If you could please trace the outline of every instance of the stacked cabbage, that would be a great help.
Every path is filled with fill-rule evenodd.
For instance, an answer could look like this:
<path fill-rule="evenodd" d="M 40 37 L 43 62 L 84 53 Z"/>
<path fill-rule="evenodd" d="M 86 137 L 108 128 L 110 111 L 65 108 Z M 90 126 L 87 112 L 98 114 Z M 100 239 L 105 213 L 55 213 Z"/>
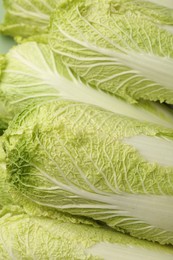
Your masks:
<path fill-rule="evenodd" d="M 173 111 L 166 105 L 161 103 L 173 104 L 173 4 L 169 1 L 114 0 L 110 1 L 101 0 L 47 1 L 8 0 L 4 2 L 7 12 L 4 22 L 0 28 L 2 33 L 15 37 L 18 45 L 14 47 L 4 56 L 0 55 L 0 129 L 2 135 L 0 141 L 0 259 L 125 259 L 173 259 Z"/>

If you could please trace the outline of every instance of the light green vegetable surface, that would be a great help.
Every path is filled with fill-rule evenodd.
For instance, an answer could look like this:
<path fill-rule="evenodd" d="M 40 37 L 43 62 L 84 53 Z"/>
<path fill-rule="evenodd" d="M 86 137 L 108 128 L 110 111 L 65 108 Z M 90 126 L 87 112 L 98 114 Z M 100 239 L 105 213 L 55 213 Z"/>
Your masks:
<path fill-rule="evenodd" d="M 173 67 L 173 33 L 163 28 L 165 24 L 173 25 L 173 9 L 169 9 L 165 7 L 154 5 L 147 2 L 130 0 L 96 1 L 76 1 L 66 1 L 58 7 L 51 21 L 50 40 L 50 45 L 54 51 L 63 57 L 63 61 L 71 70 L 90 84 L 95 87 L 124 98 L 131 102 L 141 99 L 156 101 L 157 100 L 171 104 L 173 103 L 172 97 Z"/>
<path fill-rule="evenodd" d="M 87 216 L 104 222 L 114 228 L 122 229 L 135 236 L 146 238 L 164 243 L 173 243 L 173 231 L 172 227 L 173 209 L 172 184 L 173 169 L 172 165 L 173 147 L 173 138 L 166 132 L 153 125 L 130 119 L 86 104 L 66 101 L 58 101 L 44 104 L 30 110 L 26 109 L 9 128 L 5 135 L 7 142 L 5 147 L 8 158 L 7 169 L 11 173 L 10 181 L 24 196 L 41 205 L 56 208 L 77 215 Z M 162 157 L 162 150 L 167 150 L 167 158 Z M 152 218 L 155 214 L 158 218 Z"/>
<path fill-rule="evenodd" d="M 173 113 L 171 106 L 173 102 L 173 4 L 171 0 L 93 0 L 53 0 L 4 0 L 5 13 L 0 26 L 0 183 L 0 259 L 29 260 L 33 259 L 48 260 L 101 260 L 169 260 L 173 259 Z M 9 37 L 16 42 L 16 46 L 10 47 L 14 42 Z"/>

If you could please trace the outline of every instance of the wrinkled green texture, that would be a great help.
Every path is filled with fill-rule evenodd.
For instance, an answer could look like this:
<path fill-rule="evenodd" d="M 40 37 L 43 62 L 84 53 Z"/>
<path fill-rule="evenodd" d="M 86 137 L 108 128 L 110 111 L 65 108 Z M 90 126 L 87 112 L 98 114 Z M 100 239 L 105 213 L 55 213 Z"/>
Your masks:
<path fill-rule="evenodd" d="M 0 55 L 0 76 L 1 78 L 2 70 L 4 68 L 5 64 L 5 57 L 2 55 Z"/>
<path fill-rule="evenodd" d="M 160 260 L 164 258 L 165 260 L 169 260 L 173 257 L 173 252 L 172 248 L 138 240 L 126 235 L 103 228 L 95 227 L 88 225 L 74 223 L 71 219 L 60 214 L 58 220 L 54 220 L 44 217 L 34 217 L 27 215 L 19 208 L 14 206 L 9 210 L 3 210 L 0 214 L 1 215 L 0 222 L 0 252 L 1 258 L 9 260 L 13 258 L 22 259 L 36 259 L 40 260 L 55 259 L 62 259 L 99 260 L 103 259 L 108 260 L 120 257 L 125 260 L 130 259 L 146 259 L 141 257 L 140 250 L 142 250 L 143 254 L 147 253 L 151 260 L 157 259 Z M 94 254 L 91 252 L 93 247 L 100 244 L 103 249 L 104 248 L 104 253 L 98 251 Z M 112 249 L 112 253 L 110 250 L 106 250 L 110 245 Z M 120 246 L 120 250 L 116 250 L 116 246 Z M 130 254 L 128 254 L 128 250 L 130 250 Z M 124 255 L 124 248 L 126 252 Z"/>
<path fill-rule="evenodd" d="M 61 210 L 76 215 L 81 215 L 105 222 L 109 226 L 129 233 L 134 236 L 160 242 L 173 244 L 172 216 L 173 194 L 172 186 L 173 180 L 173 166 L 163 166 L 159 163 L 147 161 L 134 146 L 125 143 L 125 138 L 136 136 L 150 136 L 159 140 L 173 142 L 173 135 L 172 130 L 163 129 L 158 126 L 121 116 L 91 105 L 68 101 L 54 101 L 26 109 L 11 124 L 5 135 L 5 148 L 7 152 L 7 167 L 9 180 L 13 187 L 30 200 L 44 206 Z M 22 202 L 22 196 L 18 198 Z M 158 215 L 156 219 L 152 216 Z"/>
<path fill-rule="evenodd" d="M 9 118 L 7 110 L 5 106 L 5 98 L 0 98 L 0 135 L 2 135 L 4 130 L 7 128 L 8 124 Z M 0 80 L 1 82 L 2 71 L 5 67 L 6 63 L 6 60 L 4 56 L 2 55 L 0 55 Z"/>
<path fill-rule="evenodd" d="M 131 102 L 135 102 L 141 99 L 164 102 L 173 104 L 173 90 L 172 86 L 173 78 L 173 34 L 162 27 L 173 23 L 173 10 L 147 2 L 143 1 L 122 0 L 118 1 L 102 1 L 102 5 L 97 1 L 65 1 L 59 5 L 51 20 L 51 25 L 49 42 L 53 51 L 62 56 L 63 61 L 75 75 L 94 87 L 122 97 Z"/>
<path fill-rule="evenodd" d="M 29 1 L 25 0 L 4 0 L 4 6 L 6 10 L 6 12 L 3 24 L 0 27 L 1 32 L 8 35 L 15 36 L 19 36 L 24 37 L 33 36 L 34 34 L 38 34 L 45 33 L 48 29 L 49 24 L 50 16 L 56 6 L 57 3 L 61 1 L 57 0 L 41 0 L 43 1 L 33 0 Z"/>
<path fill-rule="evenodd" d="M 115 0 L 109 1 L 102 0 L 72 1 L 64 0 L 48 1 L 8 0 L 4 2 L 7 11 L 4 22 L 0 27 L 2 33 L 13 36 L 20 45 L 12 49 L 5 57 L 0 54 L 0 134 L 3 134 L 9 123 L 13 119 L 4 135 L 0 140 L 0 210 L 0 258 L 5 259 L 80 259 L 103 259 L 144 260 L 160 260 L 173 258 L 172 248 L 136 239 L 124 234 L 119 234 L 116 230 L 162 244 L 173 244 L 173 144 L 173 118 L 170 110 L 146 100 L 157 100 L 173 104 L 172 74 L 173 68 L 173 6 L 170 1 Z M 126 103 L 123 99 L 130 101 L 133 105 Z M 51 15 L 51 28 L 48 27 Z"/>
<path fill-rule="evenodd" d="M 149 0 L 144 0 L 146 1 L 140 0 L 117 0 L 113 2 L 117 2 L 117 7 L 119 3 L 120 3 L 118 11 L 120 14 L 129 11 L 134 11 L 137 13 L 139 13 L 146 18 L 150 20 L 150 21 L 159 25 L 167 25 L 172 26 L 173 24 L 173 6 L 172 1 L 168 0 L 170 3 L 171 4 L 166 3 L 166 1 L 158 0 L 151 1 Z M 123 5 L 120 4 L 123 3 Z"/>
<path fill-rule="evenodd" d="M 12 203 L 12 198 L 10 194 L 9 193 L 10 188 L 9 185 L 8 180 L 7 182 L 6 165 L 5 161 L 6 159 L 6 155 L 3 148 L 3 139 L 4 138 L 0 137 L 0 208 L 5 205 L 7 205 Z"/>
<path fill-rule="evenodd" d="M 168 8 L 173 9 L 173 4 L 172 0 L 164 0 L 166 1 L 160 0 L 146 0 L 147 2 L 154 3 L 163 7 L 167 7 Z M 140 0 L 140 1 L 144 2 L 141 0 Z"/>
<path fill-rule="evenodd" d="M 7 128 L 7 125 L 5 121 L 6 121 L 6 114 L 4 119 L 4 113 L 5 112 L 4 109 L 4 104 L 3 106 L 4 101 L 5 100 L 3 100 L 0 105 L 0 135 L 2 135 L 3 131 L 3 130 Z M 5 60 L 3 55 L 0 55 L 0 81 L 1 79 L 2 69 L 4 68 L 5 64 Z"/>
<path fill-rule="evenodd" d="M 0 135 L 3 135 L 4 131 L 7 129 L 9 121 L 11 120 L 11 115 L 10 117 L 6 109 L 6 107 L 4 101 L 5 100 L 1 100 L 0 103 Z"/>
<path fill-rule="evenodd" d="M 0 99 L 3 113 L 1 113 L 0 118 L 6 124 L 19 112 L 23 110 L 27 105 L 37 101 L 38 102 L 42 102 L 46 100 L 59 99 L 67 99 L 92 104 L 119 114 L 125 115 L 137 119 L 147 121 L 171 128 L 173 127 L 173 112 L 163 105 L 156 104 L 149 102 L 139 102 L 141 104 L 131 105 L 118 98 L 94 89 L 78 80 L 71 74 L 67 66 L 63 65 L 62 60 L 51 51 L 48 45 L 44 44 L 38 44 L 34 42 L 29 43 L 26 43 L 13 48 L 6 56 L 7 64 L 3 72 L 0 84 Z"/>

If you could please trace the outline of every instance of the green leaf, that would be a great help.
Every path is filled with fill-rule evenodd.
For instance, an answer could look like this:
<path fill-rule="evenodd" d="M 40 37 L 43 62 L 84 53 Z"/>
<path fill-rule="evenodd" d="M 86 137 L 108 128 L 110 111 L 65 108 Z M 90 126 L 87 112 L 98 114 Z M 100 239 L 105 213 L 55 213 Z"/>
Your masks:
<path fill-rule="evenodd" d="M 6 13 L 4 21 L 0 28 L 1 32 L 8 35 L 15 36 L 21 36 L 23 37 L 32 36 L 35 34 L 45 33 L 46 32 L 49 25 L 50 16 L 59 1 L 60 0 L 44 0 L 40 1 L 34 0 L 27 1 L 29 0 L 4 0 L 4 6 L 6 10 Z"/>
<path fill-rule="evenodd" d="M 4 55 L 1 55 L 0 53 L 0 77 L 2 73 L 2 70 L 5 66 L 5 59 Z"/>
<path fill-rule="evenodd" d="M 173 50 L 172 46 L 173 42 L 173 34 L 162 27 L 173 24 L 173 9 L 155 5 L 148 2 L 127 0 L 115 1 L 102 1 L 102 5 L 97 1 L 79 1 L 64 1 L 64 3 L 59 5 L 51 21 L 50 35 L 49 42 L 53 51 L 61 56 L 65 65 L 69 67 L 70 70 L 87 83 L 98 89 L 120 96 L 131 102 L 135 102 L 141 99 L 164 102 L 173 104 L 173 90 L 172 86 L 173 78 Z M 156 7 L 153 11 L 154 6 Z"/>
<path fill-rule="evenodd" d="M 172 248 L 136 239 L 124 234 L 119 233 L 102 227 L 94 227 L 89 225 L 77 224 L 65 216 L 62 219 L 62 215 L 58 220 L 54 220 L 44 217 L 32 217 L 23 213 L 19 208 L 13 208 L 2 215 L 0 219 L 0 252 L 1 258 L 9 260 L 13 258 L 20 259 L 36 259 L 40 260 L 53 259 L 65 259 L 69 260 L 73 259 L 90 260 L 98 260 L 105 259 L 103 260 L 120 259 L 127 260 L 131 259 L 136 260 L 140 259 L 143 260 L 147 259 L 152 260 L 163 260 L 161 259 L 171 260 L 173 256 L 173 252 Z"/>
<path fill-rule="evenodd" d="M 173 227 L 172 223 L 173 215 L 173 131 L 168 131 L 146 122 L 142 122 L 116 114 L 88 104 L 59 100 L 61 101 L 48 101 L 41 105 L 29 107 L 16 118 L 5 133 L 5 147 L 8 159 L 7 166 L 9 181 L 20 194 L 19 199 L 23 202 L 23 197 L 39 205 L 56 209 L 76 215 L 89 217 L 103 222 L 113 228 L 129 233 L 133 236 L 159 242 L 163 244 L 169 243 L 173 245 Z"/>
<path fill-rule="evenodd" d="M 8 123 L 10 119 L 7 111 L 5 105 L 5 98 L 1 97 L 2 96 L 2 92 L 0 95 L 0 135 L 2 135 L 5 129 L 8 127 Z M 0 54 L 0 82 L 1 80 L 2 72 L 6 65 L 6 60 L 4 56 Z"/>
<path fill-rule="evenodd" d="M 120 4 L 118 10 L 119 14 L 122 14 L 129 11 L 133 12 L 138 13 L 151 21 L 161 27 L 168 26 L 173 26 L 173 4 L 172 0 L 163 1 L 161 0 L 144 0 L 146 1 L 140 0 L 116 0 L 118 6 L 119 2 Z"/>
<path fill-rule="evenodd" d="M 6 122 L 13 118 L 16 114 L 24 109 L 26 105 L 31 104 L 34 102 L 44 102 L 45 100 L 60 99 L 66 99 L 85 103 L 95 105 L 110 111 L 133 118 L 154 123 L 171 128 L 173 127 L 173 116 L 172 111 L 167 108 L 163 104 L 162 106 L 149 102 L 142 102 L 132 105 L 127 103 L 121 99 L 99 90 L 97 90 L 82 82 L 71 73 L 68 67 L 64 65 L 60 57 L 55 55 L 50 49 L 48 45 L 33 43 L 35 42 L 29 42 L 13 48 L 6 56 L 7 64 L 4 70 L 0 84 L 0 99 L 6 113 Z"/>
<path fill-rule="evenodd" d="M 0 208 L 5 205 L 11 204 L 12 202 L 12 198 L 9 192 L 10 188 L 10 186 L 7 180 L 6 165 L 6 155 L 3 148 L 3 139 L 4 138 L 0 137 Z"/>
<path fill-rule="evenodd" d="M 172 0 L 163 0 L 165 1 L 159 0 L 144 0 L 146 1 L 139 0 L 143 2 L 148 1 L 148 2 L 157 4 L 165 7 L 173 9 L 173 4 Z M 162 14 L 163 16 L 163 13 Z"/>

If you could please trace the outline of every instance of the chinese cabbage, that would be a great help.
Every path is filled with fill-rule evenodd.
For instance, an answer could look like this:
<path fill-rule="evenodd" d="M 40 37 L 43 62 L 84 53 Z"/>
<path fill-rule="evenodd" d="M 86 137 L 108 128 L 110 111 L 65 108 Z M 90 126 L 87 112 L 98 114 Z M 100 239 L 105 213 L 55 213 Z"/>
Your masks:
<path fill-rule="evenodd" d="M 51 20 L 49 43 L 53 51 L 61 56 L 65 65 L 75 74 L 89 84 L 96 88 L 124 98 L 130 102 L 136 102 L 141 99 L 155 101 L 165 102 L 169 104 L 173 104 L 173 89 L 172 85 L 173 81 L 173 34 L 167 30 L 157 25 L 165 21 L 165 25 L 169 25 L 169 19 L 171 25 L 173 22 L 173 9 L 169 9 L 156 5 L 155 9 L 146 7 L 150 4 L 153 8 L 153 3 L 137 1 L 102 1 L 102 5 L 97 1 L 70 1 L 66 0 L 58 6 Z M 161 22 L 159 19 L 161 12 L 162 13 Z"/>
<path fill-rule="evenodd" d="M 173 132 L 168 132 L 161 127 L 113 113 L 92 105 L 71 101 L 61 100 L 57 101 L 46 101 L 41 105 L 32 106 L 21 113 L 11 124 L 5 134 L 5 149 L 7 153 L 7 169 L 9 181 L 15 190 L 20 192 L 19 203 L 23 204 L 23 197 L 36 204 L 60 210 L 71 214 L 88 217 L 101 221 L 113 228 L 129 233 L 133 236 L 159 242 L 163 244 L 173 244 L 173 164 L 172 160 L 173 154 Z M 152 142 L 158 143 L 158 148 L 153 156 Z M 160 163 L 161 154 L 166 154 Z M 147 158 L 151 155 L 151 159 Z"/>

